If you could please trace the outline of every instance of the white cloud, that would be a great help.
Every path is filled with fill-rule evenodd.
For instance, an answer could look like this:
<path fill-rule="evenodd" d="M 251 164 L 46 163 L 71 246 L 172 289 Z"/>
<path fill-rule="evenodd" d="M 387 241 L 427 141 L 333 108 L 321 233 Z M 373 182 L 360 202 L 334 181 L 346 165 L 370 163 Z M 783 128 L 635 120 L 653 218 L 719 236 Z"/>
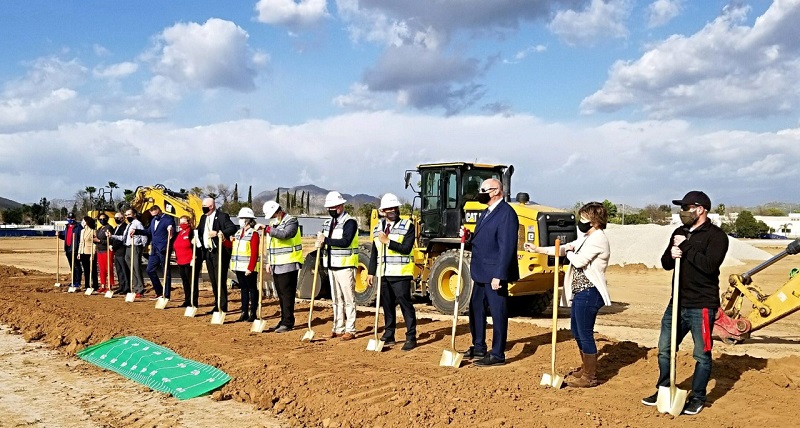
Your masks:
<path fill-rule="evenodd" d="M 379 101 L 380 95 L 370 91 L 368 86 L 363 84 L 356 83 L 350 86 L 350 90 L 347 94 L 336 96 L 333 100 L 334 105 L 343 108 L 361 110 L 376 110 L 383 104 Z"/>
<path fill-rule="evenodd" d="M 93 71 L 93 76 L 99 78 L 115 79 L 127 76 L 134 73 L 138 70 L 138 64 L 131 62 L 123 62 L 121 63 L 113 64 L 106 67 L 96 67 Z"/>
<path fill-rule="evenodd" d="M 652 28 L 662 26 L 664 25 L 679 15 L 682 10 L 685 0 L 656 0 L 648 6 L 648 27 Z"/>
<path fill-rule="evenodd" d="M 252 185 L 254 193 L 280 186 L 308 184 L 305 180 L 313 179 L 317 185 L 350 193 L 382 194 L 390 190 L 408 198 L 400 183 L 403 171 L 421 163 L 443 161 L 474 161 L 516 164 L 512 192 L 527 191 L 535 201 L 558 207 L 568 207 L 578 200 L 607 199 L 636 206 L 667 202 L 693 188 L 705 189 L 715 202 L 750 205 L 772 200 L 799 200 L 800 188 L 784 184 L 800 181 L 800 172 L 788 163 L 800 157 L 800 129 L 763 133 L 740 131 L 705 131 L 680 120 L 628 122 L 619 120 L 592 127 L 573 123 L 546 123 L 531 115 L 435 117 L 381 112 L 347 114 L 290 126 L 273 124 L 262 120 L 244 120 L 182 128 L 163 123 L 132 121 L 81 123 L 44 131 L 0 134 L 0 196 L 23 201 L 65 197 L 90 184 L 115 181 L 125 188 L 160 182 L 179 188 L 221 183 Z M 518 156 L 527 152 L 536 152 L 536 157 Z M 557 179 L 559 186 L 541 186 Z M 587 182 L 603 184 L 599 186 L 586 186 Z M 603 162 L 585 161 L 599 157 Z M 782 174 L 780 182 L 775 180 L 775 174 Z M 458 141 L 457 154 L 452 142 Z M 359 165 L 342 169 L 340 165 Z"/>
<path fill-rule="evenodd" d="M 264 23 L 271 24 L 295 26 L 303 26 L 316 23 L 327 15 L 326 0 L 259 0 L 254 9 L 258 12 L 257 20 Z"/>
<path fill-rule="evenodd" d="M 550 30 L 566 43 L 570 45 L 592 45 L 604 37 L 621 38 L 627 37 L 628 31 L 625 22 L 631 11 L 630 0 L 591 0 L 590 4 L 582 11 L 569 10 L 558 11 L 548 26 Z"/>
<path fill-rule="evenodd" d="M 253 51 L 248 45 L 248 33 L 232 22 L 215 18 L 211 18 L 203 24 L 193 23 L 179 23 L 166 29 L 156 38 L 154 47 L 142 57 L 151 63 L 154 73 L 164 76 L 180 84 L 206 89 L 225 88 L 247 92 L 255 89 L 254 78 L 266 58 L 263 53 Z"/>
<path fill-rule="evenodd" d="M 617 61 L 611 68 L 608 79 L 602 88 L 582 101 L 581 108 L 584 113 L 615 111 L 626 107 L 639 105 L 653 117 L 695 116 L 702 117 L 762 117 L 794 111 L 800 102 L 800 86 L 796 83 L 800 72 L 800 25 L 800 1 L 777 1 L 750 27 L 742 25 L 750 8 L 726 6 L 722 15 L 691 36 L 674 35 L 657 44 L 635 61 Z"/>
<path fill-rule="evenodd" d="M 110 50 L 109 50 L 105 47 L 99 44 L 94 44 L 92 48 L 96 56 L 101 57 L 107 56 L 111 54 Z"/>

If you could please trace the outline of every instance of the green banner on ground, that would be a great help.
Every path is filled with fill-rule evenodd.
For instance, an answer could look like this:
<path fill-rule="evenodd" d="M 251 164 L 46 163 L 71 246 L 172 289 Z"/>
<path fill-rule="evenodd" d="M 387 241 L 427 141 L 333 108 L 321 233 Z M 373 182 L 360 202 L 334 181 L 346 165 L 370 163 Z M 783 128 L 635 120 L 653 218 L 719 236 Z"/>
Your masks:
<path fill-rule="evenodd" d="M 129 336 L 112 339 L 85 349 L 77 353 L 79 358 L 101 367 L 112 371 L 161 392 L 169 393 L 181 400 L 199 396 L 219 388 L 230 380 L 230 376 L 218 369 L 192 360 L 185 359 L 171 350 L 135 336 Z"/>

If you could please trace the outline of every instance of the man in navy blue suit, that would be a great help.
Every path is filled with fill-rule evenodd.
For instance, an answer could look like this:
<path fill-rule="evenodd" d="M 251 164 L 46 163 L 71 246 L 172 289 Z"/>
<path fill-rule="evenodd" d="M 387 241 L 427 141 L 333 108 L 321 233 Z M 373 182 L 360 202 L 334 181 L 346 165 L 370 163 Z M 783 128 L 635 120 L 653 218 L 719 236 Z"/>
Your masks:
<path fill-rule="evenodd" d="M 464 355 L 469 359 L 480 358 L 475 364 L 481 366 L 501 365 L 505 363 L 505 350 L 507 338 L 508 318 L 507 302 L 508 290 L 508 283 L 519 279 L 517 253 L 519 220 L 516 213 L 510 205 L 504 201 L 502 186 L 499 180 L 487 179 L 482 184 L 477 197 L 478 202 L 489 205 L 480 216 L 470 239 L 472 254 L 470 269 L 474 284 L 469 305 L 470 330 L 474 343 Z M 485 339 L 487 322 L 485 308 L 488 306 L 493 322 L 492 350 L 488 353 Z"/>
<path fill-rule="evenodd" d="M 150 254 L 146 271 L 150 279 L 156 294 L 155 298 L 162 297 L 170 299 L 171 275 L 168 268 L 163 288 L 158 274 L 163 271 L 165 264 L 168 264 L 169 256 L 166 251 L 170 233 L 174 230 L 174 221 L 172 217 L 163 213 L 158 205 L 154 205 L 149 210 L 151 217 L 149 225 L 146 229 L 131 231 L 138 235 L 146 235 L 149 239 L 151 243 Z"/>

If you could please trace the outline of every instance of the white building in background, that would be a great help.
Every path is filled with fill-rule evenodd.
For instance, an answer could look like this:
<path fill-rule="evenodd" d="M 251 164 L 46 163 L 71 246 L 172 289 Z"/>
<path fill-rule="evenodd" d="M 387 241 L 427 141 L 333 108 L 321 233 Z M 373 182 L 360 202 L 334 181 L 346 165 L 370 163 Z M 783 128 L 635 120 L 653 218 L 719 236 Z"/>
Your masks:
<path fill-rule="evenodd" d="M 800 237 L 800 213 L 789 213 L 789 216 L 753 216 L 758 221 L 762 221 L 773 231 L 771 233 L 789 238 L 796 238 Z M 720 226 L 722 221 L 731 222 L 735 222 L 739 213 L 730 213 L 721 218 L 719 214 L 713 213 L 709 213 L 708 217 L 715 225 Z M 680 225 L 680 219 L 679 214 L 672 214 L 671 225 Z"/>

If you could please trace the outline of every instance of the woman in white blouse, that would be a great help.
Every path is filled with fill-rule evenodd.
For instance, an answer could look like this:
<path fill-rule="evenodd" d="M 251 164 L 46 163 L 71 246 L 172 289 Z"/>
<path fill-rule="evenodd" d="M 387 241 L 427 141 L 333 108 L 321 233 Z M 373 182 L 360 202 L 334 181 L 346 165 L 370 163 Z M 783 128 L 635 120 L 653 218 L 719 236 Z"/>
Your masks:
<path fill-rule="evenodd" d="M 564 282 L 564 292 L 567 303 L 571 308 L 571 330 L 581 354 L 582 367 L 571 374 L 577 379 L 568 383 L 569 386 L 586 388 L 597 386 L 597 350 L 594 338 L 594 327 L 597 314 L 601 306 L 610 306 L 611 302 L 608 292 L 605 274 L 610 255 L 609 242 L 604 232 L 607 224 L 607 211 L 601 202 L 590 202 L 579 209 L 580 219 L 577 227 L 584 235 L 576 240 L 565 244 L 560 247 L 561 256 L 566 256 L 570 263 Z M 527 251 L 555 255 L 555 247 L 538 247 L 527 243 L 523 245 Z"/>

